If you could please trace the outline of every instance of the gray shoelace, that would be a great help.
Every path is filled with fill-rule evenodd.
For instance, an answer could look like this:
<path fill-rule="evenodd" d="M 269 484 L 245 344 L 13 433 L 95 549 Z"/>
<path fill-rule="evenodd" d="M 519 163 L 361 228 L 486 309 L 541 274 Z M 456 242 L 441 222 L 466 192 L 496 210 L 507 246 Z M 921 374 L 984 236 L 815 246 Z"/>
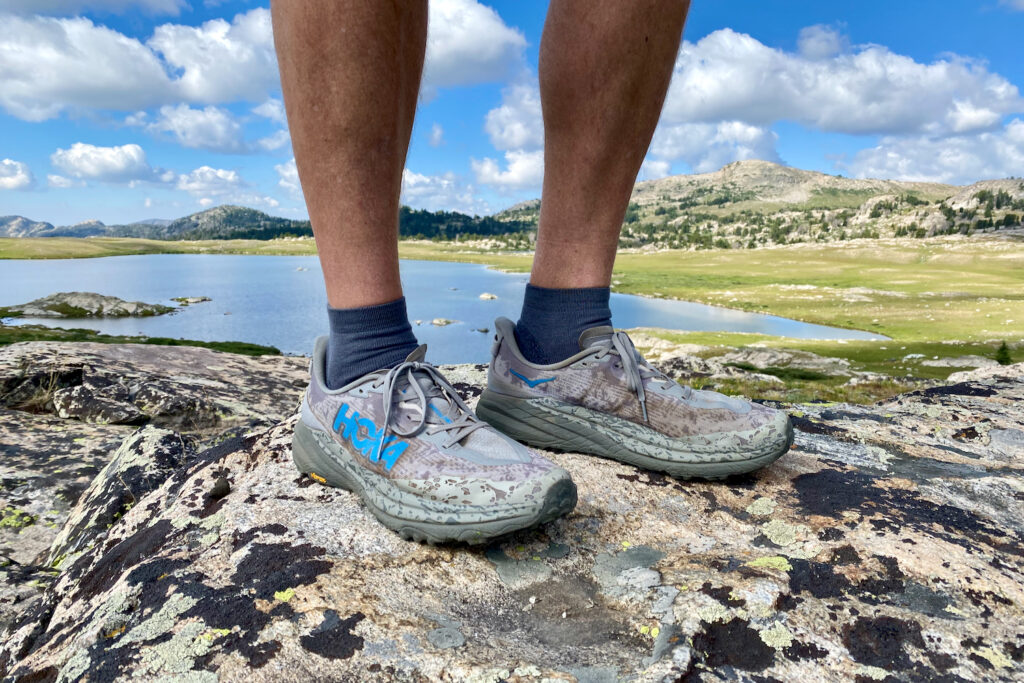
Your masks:
<path fill-rule="evenodd" d="M 384 408 L 383 425 L 375 456 L 379 458 L 390 433 L 392 438 L 411 436 L 426 428 L 428 434 L 450 431 L 451 435 L 444 445 L 445 449 L 460 441 L 474 431 L 485 426 L 462 400 L 452 385 L 428 362 L 406 361 L 392 368 L 380 379 L 374 382 L 374 386 L 383 386 Z M 396 402 L 406 402 L 396 397 L 395 392 L 404 388 L 398 382 L 405 378 L 416 397 L 412 407 L 419 409 L 420 414 L 418 420 L 411 428 L 407 429 L 391 422 L 392 409 Z M 431 409 L 430 399 L 439 396 L 445 398 L 460 410 L 456 420 L 442 414 L 443 423 L 427 423 L 427 412 Z M 426 375 L 433 390 L 425 392 L 417 379 L 417 372 Z"/>
<path fill-rule="evenodd" d="M 646 393 L 643 379 L 654 378 L 661 380 L 665 388 L 672 386 L 680 387 L 677 383 L 650 365 L 638 352 L 629 336 L 623 331 L 614 331 L 610 337 L 610 345 L 600 347 L 596 359 L 611 353 L 615 353 L 620 357 L 628 388 L 636 394 L 641 410 L 644 422 L 649 422 L 646 404 Z M 683 387 L 684 392 L 689 387 Z"/>

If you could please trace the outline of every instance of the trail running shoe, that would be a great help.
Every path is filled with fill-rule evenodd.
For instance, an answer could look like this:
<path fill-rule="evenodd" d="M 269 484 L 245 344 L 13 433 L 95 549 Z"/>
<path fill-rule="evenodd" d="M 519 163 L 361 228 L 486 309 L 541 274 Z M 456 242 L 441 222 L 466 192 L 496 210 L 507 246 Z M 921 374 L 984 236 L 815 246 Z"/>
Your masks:
<path fill-rule="evenodd" d="M 302 402 L 301 415 L 293 437 L 293 459 L 298 469 L 320 483 L 355 491 L 378 520 L 406 539 L 434 543 L 454 541 L 480 543 L 497 536 L 550 521 L 570 512 L 577 502 L 576 488 L 567 472 L 478 419 L 434 366 L 424 361 L 426 346 L 422 345 L 397 367 L 370 373 L 337 390 L 328 390 L 323 380 L 327 338 L 319 338 L 311 360 L 311 384 Z"/>
<path fill-rule="evenodd" d="M 787 413 L 710 391 L 695 390 L 680 385 L 647 363 L 635 349 L 627 334 L 606 326 L 591 328 L 580 335 L 580 352 L 562 362 L 544 366 L 532 364 L 523 357 L 516 343 L 512 321 L 498 318 L 487 387 L 477 406 L 478 416 L 511 437 L 533 446 L 594 454 L 681 478 L 718 479 L 759 469 L 778 459 L 792 444 L 793 430 Z"/>

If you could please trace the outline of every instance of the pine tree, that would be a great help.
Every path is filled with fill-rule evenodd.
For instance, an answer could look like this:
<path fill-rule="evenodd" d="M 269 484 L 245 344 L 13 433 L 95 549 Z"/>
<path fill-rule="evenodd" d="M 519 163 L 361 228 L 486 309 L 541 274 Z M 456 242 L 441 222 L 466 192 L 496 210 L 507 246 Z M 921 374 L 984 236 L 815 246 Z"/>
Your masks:
<path fill-rule="evenodd" d="M 1013 363 L 1009 348 L 1004 339 L 995 354 L 995 360 L 1001 365 L 1009 365 Z"/>

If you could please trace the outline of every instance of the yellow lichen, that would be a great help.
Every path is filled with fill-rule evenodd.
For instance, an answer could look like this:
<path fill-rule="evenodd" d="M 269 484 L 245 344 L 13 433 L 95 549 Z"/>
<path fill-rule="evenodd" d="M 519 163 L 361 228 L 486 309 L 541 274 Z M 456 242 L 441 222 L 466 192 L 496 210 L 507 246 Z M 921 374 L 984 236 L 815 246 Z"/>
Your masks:
<path fill-rule="evenodd" d="M 289 588 L 282 591 L 276 591 L 274 594 L 274 598 L 279 601 L 284 602 L 288 602 L 295 594 L 294 588 Z"/>
<path fill-rule="evenodd" d="M 782 556 L 768 556 L 755 559 L 746 563 L 746 566 L 757 568 L 763 568 L 774 569 L 782 571 L 790 571 L 792 567 L 787 558 Z"/>
<path fill-rule="evenodd" d="M 309 475 L 313 480 L 318 482 L 322 484 L 326 484 L 327 480 L 323 477 L 313 472 L 309 473 Z"/>
<path fill-rule="evenodd" d="M 985 647 L 974 650 L 974 653 L 990 662 L 994 667 L 1001 668 L 1009 668 L 1013 667 L 1013 661 L 1001 653 L 989 647 Z"/>
<path fill-rule="evenodd" d="M 766 644 L 777 649 L 787 647 L 791 645 L 793 640 L 793 635 L 783 624 L 779 623 L 761 631 L 759 635 L 762 641 Z"/>

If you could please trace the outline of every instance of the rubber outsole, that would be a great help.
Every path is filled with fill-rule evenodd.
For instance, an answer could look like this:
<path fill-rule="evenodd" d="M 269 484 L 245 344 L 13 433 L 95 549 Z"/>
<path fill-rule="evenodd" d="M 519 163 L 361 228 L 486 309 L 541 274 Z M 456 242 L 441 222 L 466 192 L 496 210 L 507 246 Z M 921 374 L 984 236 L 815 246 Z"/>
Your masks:
<path fill-rule="evenodd" d="M 346 465 L 349 455 L 326 433 L 311 429 L 300 421 L 296 426 L 292 441 L 293 461 L 299 472 L 322 484 L 351 491 L 359 496 L 365 506 L 382 524 L 395 531 L 406 540 L 434 545 L 451 543 L 482 544 L 511 533 L 550 522 L 571 512 L 577 503 L 577 488 L 570 479 L 561 479 L 550 486 L 539 508 L 526 514 L 513 514 L 492 520 L 463 523 L 458 522 L 459 506 L 449 506 L 444 513 L 445 521 L 428 521 L 407 518 L 424 511 L 383 495 L 379 492 L 393 486 L 387 479 L 354 463 Z M 464 506 L 465 511 L 478 514 L 488 509 L 483 506 Z M 377 498 L 387 499 L 389 510 Z"/>
<path fill-rule="evenodd" d="M 544 405 L 541 399 L 527 399 L 507 396 L 485 389 L 475 409 L 478 417 L 512 438 L 533 447 L 591 454 L 629 464 L 644 469 L 661 472 L 680 479 L 718 480 L 755 471 L 771 464 L 789 450 L 794 438 L 792 423 L 788 419 L 782 439 L 749 451 L 744 458 L 726 457 L 716 460 L 707 453 L 688 452 L 682 449 L 662 449 L 664 457 L 656 457 L 630 449 L 626 443 L 637 443 L 637 432 L 647 428 L 631 423 L 619 426 L 634 433 L 628 434 L 616 432 L 613 424 L 627 422 L 619 418 L 597 414 L 602 418 L 600 425 L 580 419 L 572 419 Z M 657 450 L 648 443 L 648 451 Z"/>

